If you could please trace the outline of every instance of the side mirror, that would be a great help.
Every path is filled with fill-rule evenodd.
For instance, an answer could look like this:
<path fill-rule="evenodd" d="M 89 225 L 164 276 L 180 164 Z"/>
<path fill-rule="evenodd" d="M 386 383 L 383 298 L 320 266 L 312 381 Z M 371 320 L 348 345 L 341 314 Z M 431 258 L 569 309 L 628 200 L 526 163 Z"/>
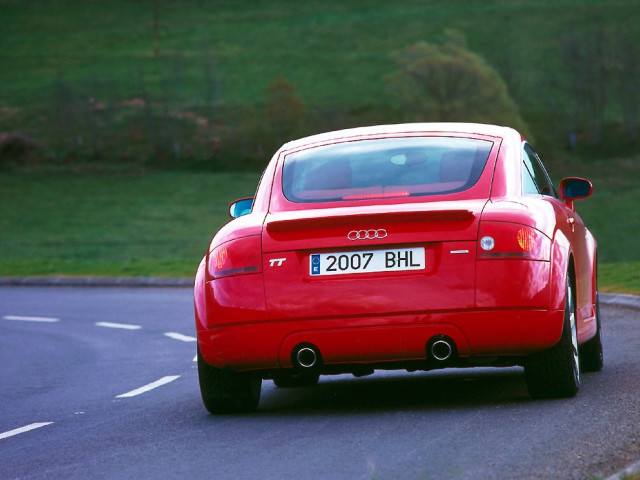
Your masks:
<path fill-rule="evenodd" d="M 580 178 L 572 177 L 562 179 L 559 186 L 559 194 L 561 199 L 565 200 L 566 204 L 571 208 L 573 208 L 573 201 L 577 199 L 582 199 L 591 196 L 593 192 L 593 186 L 590 181 Z"/>
<path fill-rule="evenodd" d="M 249 197 L 247 198 L 239 199 L 229 205 L 228 214 L 229 212 L 230 217 L 234 219 L 247 214 L 251 212 L 252 206 L 253 206 L 254 198 Z"/>

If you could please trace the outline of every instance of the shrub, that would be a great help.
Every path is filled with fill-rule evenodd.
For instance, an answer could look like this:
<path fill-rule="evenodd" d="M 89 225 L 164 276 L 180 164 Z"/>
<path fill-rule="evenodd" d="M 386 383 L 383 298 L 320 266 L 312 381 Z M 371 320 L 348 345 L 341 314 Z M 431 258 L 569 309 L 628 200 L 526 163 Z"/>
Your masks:
<path fill-rule="evenodd" d="M 25 165 L 28 161 L 32 154 L 40 149 L 40 145 L 36 141 L 25 135 L 18 133 L 2 133 L 0 136 L 0 165 Z"/>
<path fill-rule="evenodd" d="M 409 121 L 475 122 L 500 124 L 515 127 L 526 134 L 527 128 L 507 90 L 505 83 L 497 72 L 486 63 L 482 57 L 468 50 L 464 37 L 459 33 L 449 31 L 442 45 L 419 42 L 394 54 L 394 59 L 400 69 L 389 77 L 389 84 L 393 92 L 404 106 Z"/>

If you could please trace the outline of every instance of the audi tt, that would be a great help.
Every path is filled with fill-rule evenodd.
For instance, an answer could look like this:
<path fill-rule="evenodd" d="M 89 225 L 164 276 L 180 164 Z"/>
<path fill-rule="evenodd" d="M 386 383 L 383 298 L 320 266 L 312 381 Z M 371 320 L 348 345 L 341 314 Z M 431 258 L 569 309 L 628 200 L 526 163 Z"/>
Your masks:
<path fill-rule="evenodd" d="M 232 220 L 217 232 L 197 270 L 194 290 L 199 382 L 203 404 L 212 413 L 251 411 L 258 407 L 262 381 L 271 378 L 279 388 L 316 385 L 321 375 L 339 374 L 368 375 L 379 369 L 418 371 L 452 367 L 521 366 L 531 398 L 572 397 L 579 391 L 582 371 L 600 371 L 603 362 L 597 282 L 597 244 L 575 209 L 574 201 L 591 196 L 593 188 L 588 179 L 565 177 L 556 189 L 536 152 L 521 134 L 512 128 L 482 124 L 426 123 L 356 128 L 317 135 L 286 143 L 273 157 L 264 172 L 254 197 L 237 200 L 228 207 Z"/>

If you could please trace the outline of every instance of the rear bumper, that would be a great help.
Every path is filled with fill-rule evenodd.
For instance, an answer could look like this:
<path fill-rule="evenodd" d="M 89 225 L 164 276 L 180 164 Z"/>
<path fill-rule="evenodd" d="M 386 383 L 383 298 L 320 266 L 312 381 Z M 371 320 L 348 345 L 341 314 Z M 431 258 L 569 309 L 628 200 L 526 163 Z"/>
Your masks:
<path fill-rule="evenodd" d="M 425 348 L 430 339 L 437 335 L 446 335 L 454 341 L 460 358 L 496 356 L 501 357 L 522 356 L 549 348 L 559 341 L 562 331 L 564 314 L 562 310 L 516 309 L 499 310 L 475 310 L 382 317 L 371 317 L 293 321 L 274 321 L 238 324 L 198 330 L 198 346 L 206 362 L 217 367 L 241 371 L 274 369 L 292 367 L 291 352 L 300 343 L 314 344 L 320 352 L 325 365 L 362 364 L 426 360 Z"/>

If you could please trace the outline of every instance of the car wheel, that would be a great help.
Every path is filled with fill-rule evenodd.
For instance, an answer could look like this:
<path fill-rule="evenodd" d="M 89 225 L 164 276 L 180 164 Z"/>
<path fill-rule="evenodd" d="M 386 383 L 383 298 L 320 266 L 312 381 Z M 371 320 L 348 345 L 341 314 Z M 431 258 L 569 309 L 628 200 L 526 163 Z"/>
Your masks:
<path fill-rule="evenodd" d="M 206 363 L 198 348 L 197 357 L 197 363 L 200 389 L 203 402 L 206 409 L 212 414 L 229 413 L 244 413 L 256 410 L 259 401 L 261 390 L 261 378 L 249 372 L 235 372 L 214 367 Z"/>
<path fill-rule="evenodd" d="M 572 397 L 576 395 L 580 386 L 580 359 L 578 353 L 576 318 L 573 288 L 569 276 L 566 287 L 564 321 L 562 336 L 558 344 L 549 349 L 529 357 L 525 365 L 525 377 L 530 396 L 534 398 L 555 398 Z"/>
<path fill-rule="evenodd" d="M 596 372 L 601 370 L 603 366 L 603 353 L 602 342 L 601 321 L 599 303 L 599 296 L 597 291 L 596 293 L 596 326 L 597 330 L 595 336 L 587 342 L 580 346 L 579 351 L 581 368 L 583 372 Z"/>
<path fill-rule="evenodd" d="M 276 386 L 282 388 L 301 387 L 314 386 L 318 384 L 319 380 L 319 374 L 315 373 L 300 373 L 282 372 L 274 375 L 273 381 Z"/>

